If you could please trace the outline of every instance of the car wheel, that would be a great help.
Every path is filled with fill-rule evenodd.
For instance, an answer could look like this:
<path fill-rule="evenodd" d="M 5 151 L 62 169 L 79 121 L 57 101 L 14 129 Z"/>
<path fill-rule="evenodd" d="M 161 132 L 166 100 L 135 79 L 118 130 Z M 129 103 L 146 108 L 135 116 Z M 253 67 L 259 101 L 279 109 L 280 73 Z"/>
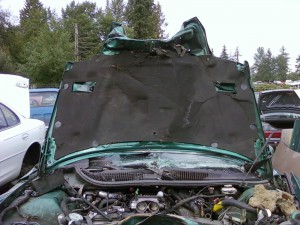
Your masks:
<path fill-rule="evenodd" d="M 39 159 L 41 146 L 37 143 L 36 143 L 31 146 L 30 147 L 26 153 L 23 160 L 21 170 L 19 176 L 19 178 L 25 175 L 26 174 L 38 163 Z"/>

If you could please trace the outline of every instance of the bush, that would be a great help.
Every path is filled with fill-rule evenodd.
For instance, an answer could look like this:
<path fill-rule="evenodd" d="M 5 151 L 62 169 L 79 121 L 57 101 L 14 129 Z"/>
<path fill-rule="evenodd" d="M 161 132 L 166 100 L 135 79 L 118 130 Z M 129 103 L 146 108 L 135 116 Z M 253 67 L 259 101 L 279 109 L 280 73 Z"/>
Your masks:
<path fill-rule="evenodd" d="M 258 84 L 254 85 L 254 88 L 255 92 L 265 91 L 266 90 L 281 89 L 291 89 L 291 86 L 290 86 L 286 84 L 276 84 L 268 83 L 264 83 L 262 84 Z"/>

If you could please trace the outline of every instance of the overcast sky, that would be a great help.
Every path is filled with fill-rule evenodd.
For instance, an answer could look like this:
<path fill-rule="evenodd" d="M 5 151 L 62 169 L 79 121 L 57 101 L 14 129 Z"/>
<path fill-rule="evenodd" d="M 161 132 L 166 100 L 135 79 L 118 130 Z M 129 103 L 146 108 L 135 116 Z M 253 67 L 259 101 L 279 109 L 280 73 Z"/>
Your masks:
<path fill-rule="evenodd" d="M 237 46 L 241 52 L 240 61 L 248 60 L 251 66 L 253 62 L 253 57 L 258 47 L 270 48 L 274 56 L 278 54 L 281 47 L 284 46 L 290 55 L 290 68 L 294 71 L 296 58 L 300 53 L 300 0 L 183 0 L 155 0 L 155 2 L 159 1 L 168 24 L 166 30 L 171 38 L 180 28 L 183 22 L 193 17 L 197 16 L 205 28 L 209 44 L 216 56 L 220 55 L 223 45 L 227 47 L 228 53 L 234 53 Z M 1 7 L 10 11 L 16 16 L 19 16 L 19 11 L 24 5 L 25 0 L 0 0 Z M 71 0 L 40 0 L 45 6 L 56 10 L 58 14 Z M 105 6 L 106 0 L 88 0 L 96 3 L 99 8 Z M 82 2 L 85 0 L 76 0 L 76 2 Z"/>

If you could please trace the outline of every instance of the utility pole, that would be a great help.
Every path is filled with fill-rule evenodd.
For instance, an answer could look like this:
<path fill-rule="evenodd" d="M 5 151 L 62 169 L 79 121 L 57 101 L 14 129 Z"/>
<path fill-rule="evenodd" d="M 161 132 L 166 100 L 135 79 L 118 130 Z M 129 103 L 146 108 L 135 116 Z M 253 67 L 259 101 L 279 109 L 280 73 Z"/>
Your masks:
<path fill-rule="evenodd" d="M 79 59 L 79 48 L 78 43 L 79 45 L 78 40 L 78 25 L 76 22 L 75 27 L 75 59 L 78 63 Z"/>

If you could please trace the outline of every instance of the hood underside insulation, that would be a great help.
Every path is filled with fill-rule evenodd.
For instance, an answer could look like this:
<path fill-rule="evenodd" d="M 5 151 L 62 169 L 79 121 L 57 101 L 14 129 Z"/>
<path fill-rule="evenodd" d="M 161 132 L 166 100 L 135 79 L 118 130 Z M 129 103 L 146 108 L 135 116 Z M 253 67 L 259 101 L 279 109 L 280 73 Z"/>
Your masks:
<path fill-rule="evenodd" d="M 231 61 L 225 60 L 209 55 L 199 57 L 188 55 L 178 56 L 175 51 L 168 51 L 167 54 L 161 55 L 135 51 L 125 51 L 120 54 L 110 56 L 104 55 L 96 56 L 90 60 L 75 63 L 72 69 L 65 72 L 57 104 L 57 111 L 53 131 L 57 147 L 55 158 L 59 158 L 73 152 L 105 144 L 133 141 L 146 141 L 181 142 L 198 144 L 226 149 L 254 158 L 254 143 L 258 139 L 253 92 L 249 84 L 248 67 Z"/>

